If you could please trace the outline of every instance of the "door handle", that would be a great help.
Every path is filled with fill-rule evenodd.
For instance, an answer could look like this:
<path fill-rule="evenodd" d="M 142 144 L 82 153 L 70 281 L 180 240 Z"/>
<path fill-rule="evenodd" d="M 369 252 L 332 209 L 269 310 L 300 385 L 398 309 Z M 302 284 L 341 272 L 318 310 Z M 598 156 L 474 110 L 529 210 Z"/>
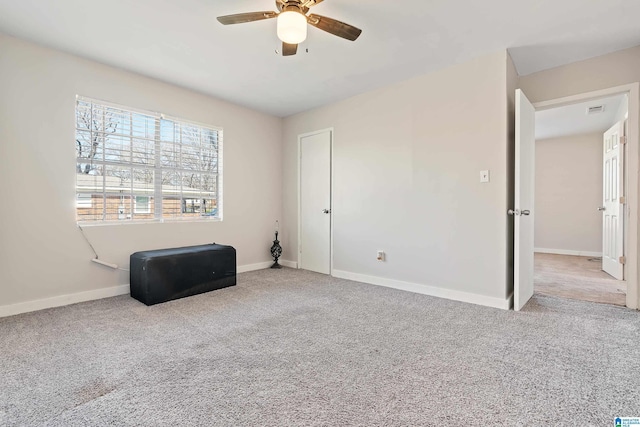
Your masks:
<path fill-rule="evenodd" d="M 325 214 L 327 214 L 331 213 L 331 210 L 329 209 L 323 209 L 323 211 L 321 211 Z"/>
<path fill-rule="evenodd" d="M 514 216 L 518 216 L 522 215 L 525 216 L 529 216 L 530 214 L 530 210 L 524 210 L 520 211 L 519 209 L 509 209 L 508 212 L 508 214 Z"/>
<path fill-rule="evenodd" d="M 604 206 L 599 207 L 597 208 L 599 212 L 600 211 L 606 211 L 606 207 Z"/>

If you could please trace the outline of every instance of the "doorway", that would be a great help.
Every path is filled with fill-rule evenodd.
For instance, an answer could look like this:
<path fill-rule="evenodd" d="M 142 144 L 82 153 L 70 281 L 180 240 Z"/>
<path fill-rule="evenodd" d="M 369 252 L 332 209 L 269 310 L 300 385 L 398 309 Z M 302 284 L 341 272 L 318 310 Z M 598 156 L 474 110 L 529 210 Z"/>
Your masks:
<path fill-rule="evenodd" d="M 300 268 L 324 274 L 331 274 L 332 260 L 332 145 L 333 133 L 330 129 L 299 135 L 299 209 L 298 256 Z"/>
<path fill-rule="evenodd" d="M 625 189 L 624 146 L 621 142 L 628 113 L 628 93 L 566 105 L 535 112 L 535 173 L 534 292 L 540 294 L 625 306 L 626 302 L 626 284 L 624 280 L 624 193 Z"/>
<path fill-rule="evenodd" d="M 542 254 L 546 248 L 540 247 L 537 238 L 534 246 L 534 227 L 538 204 L 534 202 L 534 185 L 529 185 L 530 180 L 535 182 L 535 125 L 536 113 L 587 102 L 596 108 L 599 100 L 626 94 L 628 101 L 628 109 L 626 131 L 626 138 L 620 140 L 624 145 L 625 160 L 624 164 L 628 177 L 637 176 L 639 167 L 638 162 L 639 146 L 638 124 L 640 117 L 640 84 L 636 83 L 623 86 L 532 104 L 519 89 L 516 93 L 516 135 L 515 158 L 515 206 L 508 211 L 514 218 L 514 310 L 520 310 L 534 293 L 534 249 L 536 245 L 541 258 L 554 255 L 565 256 L 589 257 L 580 261 L 598 263 L 602 262 L 595 253 Z M 623 304 L 630 308 L 638 309 L 638 276 L 637 265 L 638 243 L 638 182 L 634 179 L 620 179 L 620 189 L 625 193 L 616 195 L 615 199 L 621 206 L 620 218 L 624 220 L 621 237 L 608 242 L 623 245 L 620 261 L 627 289 Z M 604 233 L 606 221 L 600 224 L 604 235 L 602 254 L 606 253 L 607 237 Z M 584 276 L 575 281 L 584 285 L 589 277 Z M 575 263 L 571 265 L 565 265 L 565 270 L 581 267 Z M 602 156 L 604 178 L 606 170 L 606 159 Z M 548 268 L 553 269 L 562 264 L 561 260 L 554 264 Z M 574 210 L 567 215 L 569 219 L 580 211 Z M 601 143 L 604 148 L 607 140 L 603 134 Z M 567 172 L 570 166 L 566 161 L 563 170 Z M 604 200 L 595 209 L 605 207 Z M 608 280 L 617 280 L 612 277 L 604 276 Z M 591 270 L 587 268 L 582 272 Z"/>

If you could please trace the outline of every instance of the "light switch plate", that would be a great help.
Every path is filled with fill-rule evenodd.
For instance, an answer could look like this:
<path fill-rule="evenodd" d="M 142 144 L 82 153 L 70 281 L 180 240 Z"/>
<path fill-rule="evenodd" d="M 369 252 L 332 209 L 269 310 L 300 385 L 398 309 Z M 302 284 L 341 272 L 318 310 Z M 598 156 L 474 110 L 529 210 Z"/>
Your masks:
<path fill-rule="evenodd" d="M 480 171 L 480 182 L 482 183 L 486 183 L 490 182 L 490 171 L 488 170 L 482 170 L 484 171 Z"/>

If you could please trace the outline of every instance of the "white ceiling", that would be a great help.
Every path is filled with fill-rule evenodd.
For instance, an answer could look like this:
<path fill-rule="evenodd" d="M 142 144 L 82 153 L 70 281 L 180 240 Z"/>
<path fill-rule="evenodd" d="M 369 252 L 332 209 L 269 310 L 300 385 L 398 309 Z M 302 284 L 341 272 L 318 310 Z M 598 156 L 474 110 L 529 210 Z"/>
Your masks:
<path fill-rule="evenodd" d="M 536 112 L 536 123 L 535 127 L 537 140 L 544 139 L 596 132 L 604 132 L 614 125 L 620 115 L 624 116 L 627 107 L 626 94 L 622 94 L 616 96 L 598 99 Z M 605 110 L 601 113 L 587 115 L 587 108 L 602 105 L 603 105 Z"/>
<path fill-rule="evenodd" d="M 313 8 L 313 12 L 346 22 L 364 30 L 358 41 L 350 42 L 313 28 L 298 55 L 284 58 L 273 53 L 279 46 L 273 20 L 229 26 L 220 25 L 215 18 L 225 14 L 276 9 L 272 0 L 0 0 L 0 32 L 15 36 L 212 95 L 235 103 L 280 116 L 285 116 L 337 101 L 373 89 L 508 47 L 521 75 L 630 47 L 640 45 L 640 0 L 405 0 L 401 2 L 377 0 L 360 1 L 327 0 Z"/>

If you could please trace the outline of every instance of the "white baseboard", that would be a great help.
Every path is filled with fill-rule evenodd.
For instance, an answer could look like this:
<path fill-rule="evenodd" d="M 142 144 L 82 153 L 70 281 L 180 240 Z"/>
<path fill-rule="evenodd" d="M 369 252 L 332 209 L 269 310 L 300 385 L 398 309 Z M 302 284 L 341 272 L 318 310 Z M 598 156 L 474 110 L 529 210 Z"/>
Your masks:
<path fill-rule="evenodd" d="M 121 295 L 125 295 L 130 293 L 130 286 L 128 284 L 71 294 L 24 302 L 15 304 L 0 306 L 0 318 L 30 312 L 94 300 Z M 237 267 L 237 272 L 241 273 L 269 268 L 274 263 L 271 261 L 241 266 Z M 297 268 L 297 262 L 283 261 L 279 262 L 284 266 L 293 268 Z"/>
<path fill-rule="evenodd" d="M 552 254 L 567 255 L 580 256 L 601 257 L 603 252 L 579 251 L 559 249 L 538 248 L 534 248 L 534 252 L 541 253 Z"/>
<path fill-rule="evenodd" d="M 366 283 L 375 285 L 388 287 L 421 294 L 453 300 L 496 308 L 509 310 L 511 305 L 512 296 L 504 299 L 491 297 L 460 291 L 419 284 L 384 278 L 337 270 L 333 270 L 332 274 L 334 277 Z"/>
<path fill-rule="evenodd" d="M 297 269 L 298 267 L 298 263 L 294 261 L 282 260 L 280 260 L 279 263 L 286 267 Z"/>
<path fill-rule="evenodd" d="M 265 269 L 270 267 L 273 263 L 273 261 L 269 261 L 267 262 L 263 262 L 254 264 L 239 266 L 237 268 L 237 273 L 242 273 L 259 270 Z"/>
<path fill-rule="evenodd" d="M 99 299 L 128 294 L 130 293 L 130 288 L 129 284 L 70 294 L 24 302 L 15 304 L 0 306 L 0 317 L 12 316 L 18 314 L 46 309 Z"/>
<path fill-rule="evenodd" d="M 260 270 L 269 268 L 273 265 L 273 261 L 265 262 L 247 265 L 237 267 L 237 273 L 241 273 Z M 283 260 L 279 260 L 279 264 L 283 266 L 293 268 L 297 268 L 297 263 L 292 261 Z"/>

